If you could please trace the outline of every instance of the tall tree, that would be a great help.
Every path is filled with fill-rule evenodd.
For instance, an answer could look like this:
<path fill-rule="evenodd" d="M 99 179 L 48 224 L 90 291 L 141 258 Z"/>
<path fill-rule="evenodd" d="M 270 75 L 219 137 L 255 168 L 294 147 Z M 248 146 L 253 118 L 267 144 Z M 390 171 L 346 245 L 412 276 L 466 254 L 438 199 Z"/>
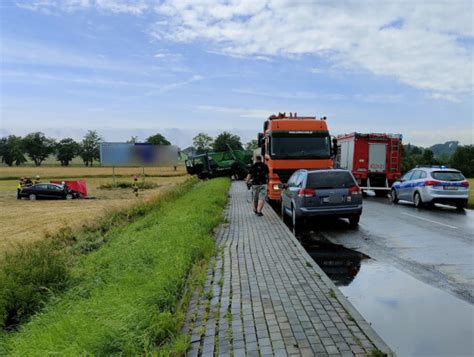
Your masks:
<path fill-rule="evenodd" d="M 4 163 L 9 166 L 11 166 L 14 164 L 18 166 L 27 161 L 24 155 L 25 151 L 24 150 L 24 144 L 22 138 L 14 135 L 9 135 L 11 136 L 0 138 L 0 155 L 2 163 Z"/>
<path fill-rule="evenodd" d="M 138 136 L 131 136 L 129 140 L 126 141 L 126 143 L 130 143 L 134 144 L 138 142 L 139 141 Z"/>
<path fill-rule="evenodd" d="M 70 161 L 80 153 L 81 146 L 72 138 L 66 138 L 59 141 L 56 145 L 56 155 L 58 160 L 61 164 L 61 166 L 68 166 Z"/>
<path fill-rule="evenodd" d="M 224 131 L 224 132 L 218 135 L 214 141 L 213 146 L 213 150 L 217 152 L 222 151 L 228 151 L 228 147 L 229 145 L 232 149 L 241 150 L 242 150 L 242 145 L 240 137 L 236 135 L 230 133 L 226 131 Z"/>
<path fill-rule="evenodd" d="M 470 178 L 474 177 L 474 145 L 467 145 L 463 146 L 458 146 L 456 150 L 451 159 L 451 166 L 461 171 L 465 176 Z"/>
<path fill-rule="evenodd" d="M 99 161 L 100 159 L 100 143 L 103 139 L 97 132 L 96 130 L 89 130 L 84 137 L 81 144 L 80 155 L 83 161 L 85 166 L 93 166 L 94 160 Z"/>
<path fill-rule="evenodd" d="M 193 140 L 193 144 L 195 148 L 197 153 L 204 153 L 211 150 L 213 141 L 212 137 L 211 137 L 205 133 L 200 133 L 194 137 Z"/>
<path fill-rule="evenodd" d="M 257 139 L 253 139 L 247 143 L 245 147 L 247 151 L 248 150 L 252 150 L 252 151 L 258 148 L 258 143 Z"/>
<path fill-rule="evenodd" d="M 171 145 L 171 144 L 162 134 L 158 133 L 156 134 L 151 136 L 146 139 L 146 143 L 152 144 L 155 145 Z"/>
<path fill-rule="evenodd" d="M 48 138 L 41 132 L 29 133 L 23 140 L 25 149 L 25 150 L 28 155 L 34 162 L 36 166 L 40 166 L 43 161 L 51 154 L 54 152 L 55 147 L 55 143 L 54 139 Z"/>

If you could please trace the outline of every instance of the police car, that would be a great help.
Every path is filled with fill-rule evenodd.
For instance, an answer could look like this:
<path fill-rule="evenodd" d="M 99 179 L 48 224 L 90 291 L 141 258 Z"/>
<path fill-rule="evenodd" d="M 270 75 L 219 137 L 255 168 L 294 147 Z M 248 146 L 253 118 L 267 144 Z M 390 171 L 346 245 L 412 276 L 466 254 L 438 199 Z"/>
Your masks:
<path fill-rule="evenodd" d="M 400 180 L 395 182 L 391 188 L 391 202 L 396 203 L 400 200 L 410 201 L 414 203 L 415 207 L 421 207 L 425 205 L 431 205 L 435 203 L 439 203 L 453 205 L 460 209 L 466 207 L 469 196 L 469 183 L 460 171 L 442 166 L 419 166 L 406 173 Z"/>

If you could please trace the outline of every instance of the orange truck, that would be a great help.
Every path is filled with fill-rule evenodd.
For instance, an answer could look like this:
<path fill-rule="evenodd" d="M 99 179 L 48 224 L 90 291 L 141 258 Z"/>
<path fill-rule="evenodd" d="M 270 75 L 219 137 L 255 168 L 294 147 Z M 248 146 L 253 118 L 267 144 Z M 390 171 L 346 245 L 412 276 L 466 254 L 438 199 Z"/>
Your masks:
<path fill-rule="evenodd" d="M 324 169 L 333 168 L 333 154 L 334 150 L 325 117 L 318 119 L 316 117 L 302 116 L 298 116 L 297 113 L 290 113 L 288 117 L 285 112 L 277 115 L 272 115 L 264 122 L 263 133 L 259 133 L 258 140 L 260 151 L 269 169 L 268 198 L 272 201 L 279 201 L 281 196 L 281 184 L 286 183 L 292 174 L 299 169 Z"/>

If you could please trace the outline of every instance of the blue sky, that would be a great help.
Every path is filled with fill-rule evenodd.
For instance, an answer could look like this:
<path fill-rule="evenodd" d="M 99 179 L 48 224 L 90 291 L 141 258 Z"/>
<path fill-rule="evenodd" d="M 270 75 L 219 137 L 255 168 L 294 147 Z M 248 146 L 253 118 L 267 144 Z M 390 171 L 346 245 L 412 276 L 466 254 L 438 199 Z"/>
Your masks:
<path fill-rule="evenodd" d="M 473 10 L 471 1 L 392 2 L 378 1 L 348 1 L 340 2 L 248 1 L 212 2 L 208 1 L 42 0 L 2 0 L 1 5 L 1 135 L 13 133 L 22 135 L 38 129 L 51 136 L 80 138 L 87 129 L 96 129 L 108 141 L 123 141 L 136 134 L 141 139 L 160 131 L 181 147 L 189 145 L 193 136 L 202 131 L 214 135 L 226 129 L 241 135 L 244 142 L 254 138 L 268 115 L 281 111 L 328 117 L 329 129 L 335 134 L 354 131 L 403 133 L 405 141 L 425 146 L 449 140 L 458 140 L 465 144 L 473 144 Z"/>

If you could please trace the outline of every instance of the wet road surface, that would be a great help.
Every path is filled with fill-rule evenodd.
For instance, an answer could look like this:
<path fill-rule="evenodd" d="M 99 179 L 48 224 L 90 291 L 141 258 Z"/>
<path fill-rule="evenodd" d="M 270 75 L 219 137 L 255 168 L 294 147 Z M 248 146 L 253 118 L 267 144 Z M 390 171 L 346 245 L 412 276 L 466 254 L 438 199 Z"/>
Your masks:
<path fill-rule="evenodd" d="M 447 206 L 436 206 L 432 208 L 418 209 L 408 203 L 392 204 L 388 199 L 369 197 L 364 200 L 363 214 L 358 229 L 350 229 L 346 220 L 333 220 L 315 223 L 310 229 L 332 242 L 363 253 L 377 260 L 391 265 L 430 285 L 435 286 L 456 296 L 474 305 L 474 212 L 470 210 L 464 210 L 460 211 Z"/>
<path fill-rule="evenodd" d="M 474 306 L 448 293 L 424 283 L 388 264 L 374 260 L 362 253 L 332 244 L 324 240 L 309 240 L 307 236 L 304 245 L 308 252 L 318 264 L 335 283 L 341 291 L 395 352 L 399 356 L 474 356 Z"/>

